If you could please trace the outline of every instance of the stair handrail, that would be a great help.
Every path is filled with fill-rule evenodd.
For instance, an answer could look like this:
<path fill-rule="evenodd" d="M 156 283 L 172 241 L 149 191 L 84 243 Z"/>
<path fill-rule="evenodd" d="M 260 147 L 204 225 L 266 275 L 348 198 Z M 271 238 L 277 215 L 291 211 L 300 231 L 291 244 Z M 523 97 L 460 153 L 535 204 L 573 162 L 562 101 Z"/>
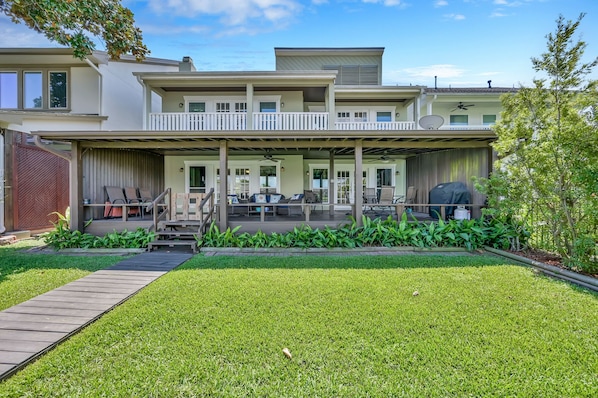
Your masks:
<path fill-rule="evenodd" d="M 204 198 L 201 201 L 198 207 L 202 211 L 201 222 L 198 228 L 198 238 L 201 238 L 207 227 L 211 224 L 213 215 L 215 212 L 214 189 L 215 188 L 211 188 Z M 203 209 L 204 207 L 209 200 L 208 210 L 204 216 Z"/>
<path fill-rule="evenodd" d="M 156 231 L 159 229 L 157 227 L 159 222 L 167 216 L 170 212 L 170 202 L 171 188 L 167 188 L 167 189 L 155 198 L 148 207 L 151 207 L 153 216 L 153 224 L 154 225 L 150 226 L 150 231 Z M 168 196 L 168 200 L 164 199 Z"/>

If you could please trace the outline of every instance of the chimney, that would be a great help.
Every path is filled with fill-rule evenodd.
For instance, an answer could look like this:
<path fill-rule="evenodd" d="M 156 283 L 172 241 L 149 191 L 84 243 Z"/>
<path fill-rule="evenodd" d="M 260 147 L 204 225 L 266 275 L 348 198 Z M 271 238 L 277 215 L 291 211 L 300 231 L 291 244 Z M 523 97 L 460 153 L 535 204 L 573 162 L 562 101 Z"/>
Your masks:
<path fill-rule="evenodd" d="M 179 71 L 182 72 L 189 72 L 196 71 L 192 58 L 189 56 L 184 56 L 179 64 Z"/>
<path fill-rule="evenodd" d="M 487 82 L 488 84 L 488 88 L 491 89 L 492 88 L 491 85 L 492 80 L 488 80 Z"/>

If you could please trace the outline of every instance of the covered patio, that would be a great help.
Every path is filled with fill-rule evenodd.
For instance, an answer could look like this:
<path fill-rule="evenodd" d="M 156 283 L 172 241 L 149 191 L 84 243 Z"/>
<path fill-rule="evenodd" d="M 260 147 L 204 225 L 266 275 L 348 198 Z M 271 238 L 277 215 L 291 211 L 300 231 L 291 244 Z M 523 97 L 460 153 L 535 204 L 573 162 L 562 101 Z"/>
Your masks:
<path fill-rule="evenodd" d="M 169 188 L 164 176 L 164 157 L 169 156 L 178 158 L 207 156 L 217 159 L 218 170 L 229 170 L 231 158 L 238 156 L 273 154 L 278 156 L 291 155 L 302 156 L 303 160 L 315 159 L 326 162 L 329 175 L 334 177 L 337 162 L 344 161 L 354 165 L 352 191 L 346 203 L 339 204 L 332 201 L 320 205 L 317 210 L 303 204 L 301 216 L 267 215 L 235 216 L 227 200 L 220 200 L 229 196 L 228 173 L 218 174 L 219 183 L 209 187 L 215 189 L 215 213 L 213 217 L 221 230 L 243 224 L 243 231 L 258 230 L 280 232 L 302 224 L 308 224 L 315 227 L 334 226 L 347 222 L 350 215 L 359 223 L 364 213 L 369 216 L 364 201 L 364 164 L 387 155 L 407 160 L 405 183 L 420 189 L 422 193 L 412 206 L 415 211 L 425 215 L 430 204 L 425 199 L 428 187 L 419 183 L 426 180 L 428 184 L 444 172 L 428 161 L 422 168 L 423 156 L 444 152 L 450 165 L 451 158 L 460 159 L 451 166 L 455 169 L 464 168 L 459 173 L 486 177 L 493 157 L 489 144 L 496 138 L 491 130 L 397 130 L 393 131 L 361 130 L 296 131 L 292 130 L 202 131 L 38 131 L 33 133 L 37 145 L 52 151 L 70 162 L 70 188 L 71 228 L 84 231 L 90 208 L 103 205 L 103 190 L 105 185 L 139 185 L 129 168 L 136 167 L 134 157 L 152 158 L 141 172 L 144 178 L 152 179 L 155 196 Z M 71 151 L 57 152 L 47 147 L 43 140 L 70 142 Z M 471 150 L 481 154 L 473 166 L 464 163 L 461 158 L 468 157 Z M 115 228 L 124 226 L 122 220 L 98 220 L 92 224 L 114 223 Z M 402 206 L 388 207 L 389 213 L 397 217 L 404 210 Z M 160 227 L 149 221 L 130 218 L 127 223 L 150 222 L 148 228 L 156 230 Z M 92 157 L 84 162 L 94 151 L 113 153 L 110 157 Z M 335 192 L 336 178 L 329 178 L 329 192 Z M 479 200 L 473 200 L 472 208 L 479 208 L 483 203 Z M 94 199 L 88 204 L 84 204 L 84 197 Z M 111 177 L 105 173 L 113 174 L 109 184 L 105 182 Z"/>

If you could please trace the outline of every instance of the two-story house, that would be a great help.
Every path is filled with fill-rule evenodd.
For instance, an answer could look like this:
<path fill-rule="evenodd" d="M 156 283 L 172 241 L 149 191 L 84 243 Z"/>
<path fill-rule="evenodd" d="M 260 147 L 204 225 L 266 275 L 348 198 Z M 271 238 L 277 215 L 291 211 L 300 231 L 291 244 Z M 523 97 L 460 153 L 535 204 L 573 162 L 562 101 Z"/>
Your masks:
<path fill-rule="evenodd" d="M 49 152 L 36 146 L 30 132 L 40 130 L 64 132 L 73 131 L 97 131 L 119 129 L 141 129 L 143 124 L 141 108 L 142 92 L 133 72 L 177 71 L 179 62 L 157 59 L 148 59 L 142 63 L 136 62 L 133 57 L 124 57 L 118 61 L 110 60 L 104 52 L 97 51 L 83 60 L 75 59 L 70 49 L 58 49 L 5 48 L 0 50 L 0 165 L 0 233 L 6 231 L 45 229 L 50 225 L 49 220 L 57 220 L 50 213 L 57 211 L 63 213 L 69 204 L 69 162 L 63 157 L 70 152 L 70 142 L 46 142 Z M 143 166 L 134 161 L 127 169 L 126 174 L 135 173 L 144 182 Z M 114 170 L 104 169 L 98 173 L 111 174 L 110 178 L 119 178 Z M 149 187 L 162 190 L 162 184 L 152 186 L 153 180 L 148 182 Z"/>
<path fill-rule="evenodd" d="M 133 70 L 132 75 L 137 80 L 142 123 L 140 128 L 116 125 L 113 129 L 98 131 L 83 128 L 66 131 L 40 128 L 32 133 L 40 139 L 70 143 L 71 179 L 77 182 L 72 191 L 71 203 L 74 225 L 81 228 L 86 217 L 82 203 L 83 197 L 101 205 L 106 199 L 104 186 L 151 186 L 154 192 L 169 188 L 174 192 L 207 192 L 213 188 L 219 208 L 217 213 L 219 226 L 248 225 L 257 219 L 233 217 L 226 199 L 230 195 L 248 199 L 258 193 L 281 193 L 288 197 L 310 190 L 315 193 L 328 219 L 314 225 L 325 225 L 339 212 L 361 218 L 365 189 L 392 186 L 397 198 L 406 194 L 410 185 L 418 191 L 414 203 L 426 204 L 428 191 L 438 183 L 460 181 L 469 185 L 475 203 L 481 204 L 484 200 L 471 189 L 471 176 L 487 176 L 492 162 L 491 142 L 496 138 L 490 128 L 500 114 L 500 95 L 508 90 L 490 88 L 465 90 L 429 89 L 424 86 L 391 86 L 382 84 L 383 48 L 275 48 L 276 71 L 197 71 L 190 57 L 184 57 L 177 71 Z M 139 169 L 136 164 L 141 155 L 150 160 Z M 102 217 L 96 210 L 94 218 Z"/>

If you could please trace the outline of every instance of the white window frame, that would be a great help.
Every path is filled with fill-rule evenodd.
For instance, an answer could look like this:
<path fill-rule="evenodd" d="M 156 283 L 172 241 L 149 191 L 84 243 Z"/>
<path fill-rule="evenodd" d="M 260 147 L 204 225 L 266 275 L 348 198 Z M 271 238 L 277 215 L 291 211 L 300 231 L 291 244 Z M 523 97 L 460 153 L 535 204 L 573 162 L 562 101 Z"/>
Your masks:
<path fill-rule="evenodd" d="M 350 122 L 376 122 L 378 112 L 390 112 L 391 118 L 391 122 L 395 121 L 396 110 L 396 106 L 373 106 L 369 107 L 359 106 L 336 106 L 335 109 L 337 116 L 337 121 L 341 122 L 345 122 L 347 120 L 338 120 L 338 114 L 342 112 L 350 112 Z M 360 112 L 364 112 L 367 116 L 367 121 L 363 121 L 363 118 L 358 118 L 356 114 Z"/>
<path fill-rule="evenodd" d="M 230 113 L 247 113 L 247 96 L 183 96 L 185 113 L 189 111 L 189 103 L 201 102 L 205 103 L 205 113 L 217 113 L 217 103 L 229 103 Z M 276 113 L 280 112 L 281 95 L 267 95 L 265 96 L 253 96 L 253 109 L 259 111 L 260 102 L 276 102 Z M 242 104 L 245 106 L 238 106 Z"/>

